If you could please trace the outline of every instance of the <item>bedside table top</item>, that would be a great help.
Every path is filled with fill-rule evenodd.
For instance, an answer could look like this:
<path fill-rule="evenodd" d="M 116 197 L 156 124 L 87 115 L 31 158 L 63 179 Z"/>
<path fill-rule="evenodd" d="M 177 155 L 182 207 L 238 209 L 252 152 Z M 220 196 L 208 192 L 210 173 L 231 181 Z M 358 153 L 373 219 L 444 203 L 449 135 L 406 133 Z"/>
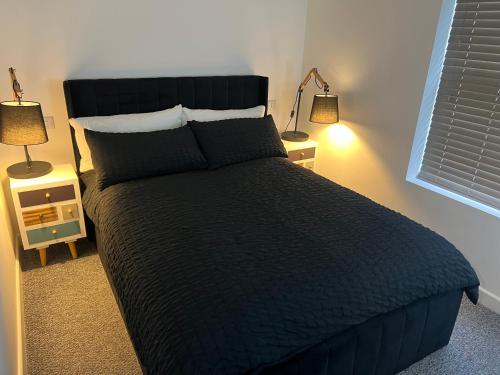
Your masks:
<path fill-rule="evenodd" d="M 283 140 L 282 141 L 287 151 L 291 151 L 304 149 L 309 148 L 314 148 L 318 146 L 318 142 L 310 139 L 309 140 L 302 142 L 294 142 Z"/>
<path fill-rule="evenodd" d="M 19 179 L 9 178 L 10 184 L 11 189 L 27 188 L 47 184 L 55 184 L 59 182 L 63 182 L 77 177 L 75 172 L 71 164 L 62 164 L 53 166 L 53 170 L 49 173 L 43 176 L 27 179 Z"/>

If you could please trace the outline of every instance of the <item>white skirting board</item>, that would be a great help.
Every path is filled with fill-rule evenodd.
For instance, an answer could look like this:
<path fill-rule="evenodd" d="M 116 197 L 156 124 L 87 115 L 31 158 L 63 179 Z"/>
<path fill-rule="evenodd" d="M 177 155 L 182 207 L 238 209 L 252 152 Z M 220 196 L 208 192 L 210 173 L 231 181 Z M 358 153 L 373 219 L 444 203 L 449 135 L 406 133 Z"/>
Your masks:
<path fill-rule="evenodd" d="M 16 305 L 17 325 L 16 329 L 17 333 L 17 375 L 24 375 L 26 370 L 25 340 L 24 321 L 24 311 L 23 284 L 21 268 L 20 263 L 20 237 L 16 235 L 16 244 L 15 242 L 16 250 L 16 300 L 17 298 Z"/>
<path fill-rule="evenodd" d="M 481 287 L 479 287 L 480 294 L 479 297 L 479 303 L 484 306 L 500 315 L 500 297 Z"/>

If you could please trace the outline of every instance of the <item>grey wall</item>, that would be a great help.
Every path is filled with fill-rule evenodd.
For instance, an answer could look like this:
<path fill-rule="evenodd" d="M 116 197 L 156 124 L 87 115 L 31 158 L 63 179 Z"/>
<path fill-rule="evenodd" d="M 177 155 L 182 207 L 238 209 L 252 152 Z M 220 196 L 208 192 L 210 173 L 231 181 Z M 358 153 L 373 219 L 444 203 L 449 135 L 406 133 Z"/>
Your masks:
<path fill-rule="evenodd" d="M 307 122 L 305 109 L 302 120 L 314 138 L 320 141 L 318 168 L 319 173 L 406 215 L 442 234 L 460 249 L 477 270 L 483 287 L 494 296 L 483 293 L 482 302 L 500 311 L 500 219 L 409 183 L 405 179 L 415 129 L 441 5 L 441 0 L 348 0 L 309 0 L 304 55 L 304 73 L 315 65 L 340 96 L 341 122 L 347 127 L 314 125 Z M 304 108 L 309 109 L 314 85 L 310 85 L 304 97 Z"/>

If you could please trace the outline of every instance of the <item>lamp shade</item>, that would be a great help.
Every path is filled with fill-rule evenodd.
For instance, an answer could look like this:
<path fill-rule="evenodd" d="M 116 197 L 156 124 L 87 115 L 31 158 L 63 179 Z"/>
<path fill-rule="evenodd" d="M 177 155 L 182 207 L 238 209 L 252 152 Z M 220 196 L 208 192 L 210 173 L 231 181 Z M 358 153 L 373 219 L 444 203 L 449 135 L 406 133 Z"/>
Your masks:
<path fill-rule="evenodd" d="M 330 124 L 337 123 L 339 120 L 338 99 L 337 95 L 322 94 L 318 94 L 314 96 L 309 122 L 324 124 Z"/>
<path fill-rule="evenodd" d="M 0 103 L 0 142 L 5 144 L 14 145 L 35 145 L 47 142 L 48 139 L 42 112 L 40 104 L 36 102 L 26 101 L 6 101 Z"/>

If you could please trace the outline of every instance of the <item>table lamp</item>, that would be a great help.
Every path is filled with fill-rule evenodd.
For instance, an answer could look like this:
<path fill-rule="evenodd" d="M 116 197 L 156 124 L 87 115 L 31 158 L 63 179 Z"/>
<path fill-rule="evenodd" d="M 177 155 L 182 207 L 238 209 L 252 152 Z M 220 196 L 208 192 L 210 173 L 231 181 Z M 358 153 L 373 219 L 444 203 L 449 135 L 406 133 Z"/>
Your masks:
<path fill-rule="evenodd" d="M 322 124 L 330 124 L 337 123 L 339 119 L 338 96 L 329 94 L 330 87 L 326 81 L 319 75 L 317 68 L 312 68 L 301 83 L 298 89 L 294 105 L 291 112 L 287 128 L 294 116 L 295 116 L 295 127 L 293 131 L 286 131 L 282 133 L 281 138 L 288 141 L 298 142 L 307 141 L 309 137 L 307 133 L 297 130 L 298 126 L 298 121 L 300 106 L 302 92 L 312 77 L 314 77 L 317 86 L 325 92 L 322 94 L 316 94 L 314 97 L 309 120 L 311 122 Z"/>
<path fill-rule="evenodd" d="M 22 179 L 38 177 L 49 173 L 52 169 L 52 165 L 44 161 L 32 161 L 28 151 L 28 146 L 46 143 L 48 139 L 42 112 L 40 104 L 32 101 L 22 101 L 22 91 L 15 75 L 14 69 L 10 67 L 9 71 L 11 75 L 12 82 L 12 86 L 16 100 L 0 102 L 0 142 L 9 145 L 23 146 L 25 151 L 26 161 L 14 164 L 7 168 L 7 173 L 9 177 Z"/>

